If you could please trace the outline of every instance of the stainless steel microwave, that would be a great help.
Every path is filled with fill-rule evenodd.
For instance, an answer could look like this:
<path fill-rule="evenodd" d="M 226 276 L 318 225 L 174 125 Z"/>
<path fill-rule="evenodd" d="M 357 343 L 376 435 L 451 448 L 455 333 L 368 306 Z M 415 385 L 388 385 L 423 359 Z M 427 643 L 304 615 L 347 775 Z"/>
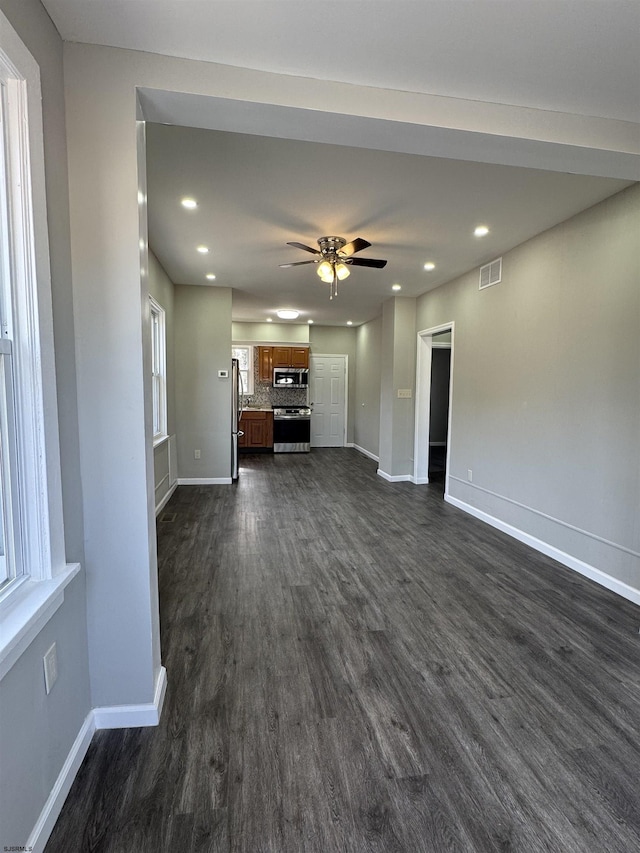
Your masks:
<path fill-rule="evenodd" d="M 273 388 L 280 388 L 305 389 L 308 387 L 308 369 L 296 368 L 273 368 Z"/>

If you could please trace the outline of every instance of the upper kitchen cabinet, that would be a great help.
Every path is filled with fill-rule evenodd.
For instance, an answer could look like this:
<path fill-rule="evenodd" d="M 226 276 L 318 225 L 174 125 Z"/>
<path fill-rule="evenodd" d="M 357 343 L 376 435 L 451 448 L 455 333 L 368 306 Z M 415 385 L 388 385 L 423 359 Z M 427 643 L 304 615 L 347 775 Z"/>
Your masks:
<path fill-rule="evenodd" d="M 273 347 L 267 346 L 258 346 L 258 365 L 259 381 L 271 383 L 273 374 Z"/>
<path fill-rule="evenodd" d="M 283 367 L 308 368 L 309 364 L 309 347 L 298 347 L 274 346 L 272 349 L 272 368 Z"/>

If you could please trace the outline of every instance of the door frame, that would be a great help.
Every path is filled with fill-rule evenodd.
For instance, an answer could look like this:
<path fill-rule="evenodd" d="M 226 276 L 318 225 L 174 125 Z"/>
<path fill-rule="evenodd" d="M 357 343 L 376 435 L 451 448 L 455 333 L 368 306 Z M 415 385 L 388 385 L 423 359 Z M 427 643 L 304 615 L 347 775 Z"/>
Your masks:
<path fill-rule="evenodd" d="M 343 436 L 343 447 L 347 447 L 348 423 L 348 410 L 349 390 L 348 386 L 349 370 L 349 356 L 345 353 L 316 353 L 310 353 L 310 381 L 311 379 L 311 360 L 318 357 L 344 358 L 344 387 L 343 408 L 344 416 L 343 421 L 344 425 Z M 309 384 L 309 394 L 311 394 L 311 387 Z"/>
<path fill-rule="evenodd" d="M 451 321 L 417 332 L 416 384 L 414 450 L 414 463 L 413 482 L 417 484 L 428 484 L 430 415 L 431 397 L 431 374 L 433 342 L 433 335 L 447 331 L 451 331 L 451 353 L 447 429 L 446 466 L 444 495 L 446 500 L 449 493 L 450 462 L 452 430 L 453 396 L 455 322 Z"/>

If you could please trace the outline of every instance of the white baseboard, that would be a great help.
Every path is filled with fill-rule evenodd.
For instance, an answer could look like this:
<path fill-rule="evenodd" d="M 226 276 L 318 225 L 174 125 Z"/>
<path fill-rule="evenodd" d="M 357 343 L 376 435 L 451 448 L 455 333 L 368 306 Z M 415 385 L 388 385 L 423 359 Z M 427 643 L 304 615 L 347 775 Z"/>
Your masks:
<path fill-rule="evenodd" d="M 428 478 L 424 477 L 414 477 L 416 476 L 411 475 L 409 479 L 413 484 L 420 485 L 428 484 L 429 482 Z"/>
<path fill-rule="evenodd" d="M 390 482 L 407 482 L 411 480 L 411 475 L 408 474 L 404 475 L 390 475 L 378 468 L 377 470 L 377 474 L 387 481 Z"/>
<path fill-rule="evenodd" d="M 232 477 L 225 477 L 223 478 L 178 478 L 177 485 L 209 485 L 232 484 Z"/>
<path fill-rule="evenodd" d="M 158 504 L 156 506 L 155 512 L 156 518 L 166 505 L 172 496 L 178 486 L 178 482 L 175 482 L 169 489 L 168 491 Z"/>
<path fill-rule="evenodd" d="M 95 708 L 88 713 L 63 765 L 61 770 L 24 848 L 39 853 L 43 852 L 76 776 L 87 752 L 95 730 L 102 729 L 153 726 L 158 724 L 160 717 L 166 691 L 166 669 L 161 667 L 156 680 L 153 702 L 148 704 Z"/>
<path fill-rule="evenodd" d="M 445 494 L 445 501 L 538 551 L 628 600 L 636 604 L 640 604 L 640 590 L 629 585 L 537 538 L 503 521 L 456 498 Z"/>
<path fill-rule="evenodd" d="M 379 456 L 374 454 L 362 447 L 354 443 L 355 444 L 349 445 L 364 455 L 376 462 L 379 462 Z"/>
<path fill-rule="evenodd" d="M 20 849 L 31 850 L 35 853 L 42 853 L 51 834 L 76 776 L 87 752 L 93 735 L 96 729 L 93 712 L 89 711 L 66 759 L 33 830 L 30 834 L 25 847 Z"/>
<path fill-rule="evenodd" d="M 96 730 L 106 729 L 155 726 L 159 723 L 166 690 L 166 669 L 161 667 L 155 684 L 154 698 L 152 702 L 136 705 L 109 706 L 94 708 L 93 712 Z"/>
<path fill-rule="evenodd" d="M 429 442 L 429 446 L 432 447 L 446 447 L 446 442 L 442 441 L 443 442 Z"/>

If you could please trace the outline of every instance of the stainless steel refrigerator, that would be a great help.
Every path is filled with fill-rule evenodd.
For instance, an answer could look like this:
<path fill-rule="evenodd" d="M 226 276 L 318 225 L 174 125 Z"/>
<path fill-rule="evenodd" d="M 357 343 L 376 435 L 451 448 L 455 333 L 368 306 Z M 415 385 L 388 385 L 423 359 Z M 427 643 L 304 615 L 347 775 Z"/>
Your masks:
<path fill-rule="evenodd" d="M 238 359 L 232 359 L 232 396 L 231 419 L 231 432 L 232 442 L 231 446 L 232 454 L 232 479 L 238 479 L 238 438 L 243 434 L 239 427 L 243 409 L 243 393 L 242 376 L 239 369 L 239 363 Z"/>

